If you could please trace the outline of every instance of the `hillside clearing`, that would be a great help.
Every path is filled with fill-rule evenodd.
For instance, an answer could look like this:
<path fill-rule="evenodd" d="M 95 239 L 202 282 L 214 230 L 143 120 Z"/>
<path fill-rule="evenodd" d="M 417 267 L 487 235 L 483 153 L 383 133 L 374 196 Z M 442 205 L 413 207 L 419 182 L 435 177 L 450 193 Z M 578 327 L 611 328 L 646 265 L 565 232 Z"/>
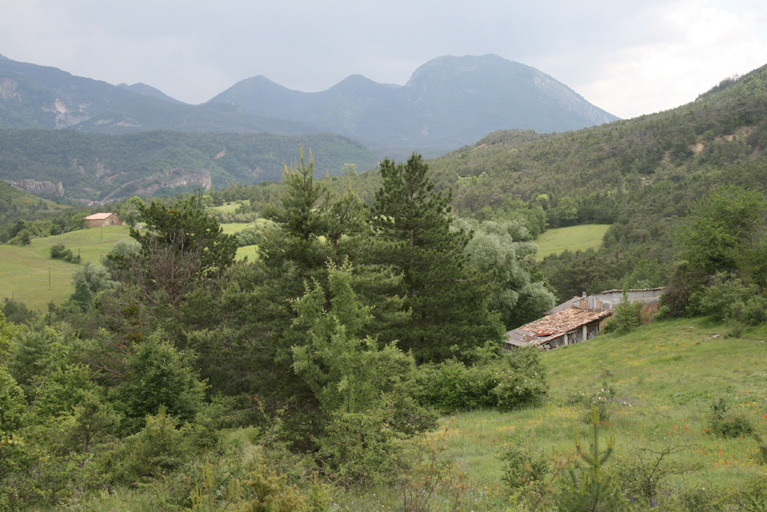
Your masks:
<path fill-rule="evenodd" d="M 130 238 L 128 227 L 123 225 L 79 230 L 59 235 L 42 238 L 33 238 L 29 246 L 0 245 L 0 300 L 7 298 L 23 301 L 29 308 L 45 311 L 48 303 L 52 301 L 57 304 L 69 297 L 74 291 L 72 276 L 78 265 L 50 258 L 50 249 L 53 245 L 62 244 L 76 255 L 80 254 L 82 263 L 88 262 L 99 263 L 101 256 L 107 254 L 117 241 Z M 257 259 L 257 246 L 245 246 L 237 249 L 236 260 L 247 259 L 251 261 Z M 229 223 L 221 225 L 225 233 L 234 234 L 253 224 L 250 223 Z"/>
<path fill-rule="evenodd" d="M 51 301 L 59 303 L 70 296 L 75 289 L 71 277 L 78 265 L 50 258 L 50 249 L 53 245 L 62 244 L 76 255 L 80 254 L 82 263 L 89 261 L 98 263 L 101 255 L 108 253 L 117 241 L 129 238 L 129 228 L 125 226 L 105 226 L 105 227 L 79 230 L 59 235 L 42 238 L 33 238 L 31 244 L 27 246 L 0 245 L 0 299 L 11 298 L 25 302 L 29 308 L 45 311 L 47 304 Z"/>
<path fill-rule="evenodd" d="M 580 250 L 582 251 L 591 248 L 597 249 L 601 246 L 603 237 L 611 225 L 603 224 L 588 224 L 582 225 L 552 229 L 548 230 L 542 234 L 535 241 L 539 248 L 536 257 L 541 259 L 546 256 L 563 252 L 566 250 L 573 252 Z"/>

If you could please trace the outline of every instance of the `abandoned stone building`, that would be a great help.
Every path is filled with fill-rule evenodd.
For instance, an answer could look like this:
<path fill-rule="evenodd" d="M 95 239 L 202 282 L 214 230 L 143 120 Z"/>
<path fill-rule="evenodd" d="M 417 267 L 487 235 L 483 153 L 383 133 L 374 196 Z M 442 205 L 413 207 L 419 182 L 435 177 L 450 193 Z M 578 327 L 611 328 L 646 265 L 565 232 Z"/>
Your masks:
<path fill-rule="evenodd" d="M 612 309 L 622 300 L 623 290 L 608 290 L 588 297 L 585 293 L 580 297 L 574 297 L 548 311 L 544 317 L 506 333 L 506 349 L 531 346 L 547 350 L 588 340 L 596 336 L 600 331 L 605 320 L 612 315 Z M 627 295 L 631 302 L 642 301 L 645 305 L 642 311 L 649 316 L 657 312 L 659 298 L 664 288 L 628 290 Z"/>

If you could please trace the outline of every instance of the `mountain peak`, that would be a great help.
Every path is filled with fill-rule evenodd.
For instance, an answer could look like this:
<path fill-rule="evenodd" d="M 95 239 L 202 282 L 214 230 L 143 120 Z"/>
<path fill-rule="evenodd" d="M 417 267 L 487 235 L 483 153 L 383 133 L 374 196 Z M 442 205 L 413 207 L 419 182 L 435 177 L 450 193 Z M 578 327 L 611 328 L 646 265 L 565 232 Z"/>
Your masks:
<path fill-rule="evenodd" d="M 124 84 L 119 84 L 117 87 L 132 91 L 133 92 L 175 103 L 183 103 L 167 95 L 158 89 L 140 82 L 130 85 Z"/>
<path fill-rule="evenodd" d="M 504 59 L 496 55 L 490 54 L 481 56 L 444 56 L 430 60 L 415 71 L 406 85 L 410 95 L 416 101 L 432 105 L 443 103 L 464 104 L 473 104 L 478 97 L 486 97 L 486 104 L 478 107 L 476 114 L 492 119 L 500 126 L 504 119 L 509 120 L 516 119 L 516 128 L 533 128 L 540 131 L 564 131 L 612 121 L 619 119 L 589 103 L 569 87 L 533 67 Z"/>

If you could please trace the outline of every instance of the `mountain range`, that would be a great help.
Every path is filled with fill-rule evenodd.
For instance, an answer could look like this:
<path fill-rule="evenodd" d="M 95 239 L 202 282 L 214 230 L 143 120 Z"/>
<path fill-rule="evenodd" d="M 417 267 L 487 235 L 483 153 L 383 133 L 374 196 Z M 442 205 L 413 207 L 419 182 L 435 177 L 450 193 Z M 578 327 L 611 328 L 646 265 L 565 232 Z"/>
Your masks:
<path fill-rule="evenodd" d="M 494 55 L 479 57 L 441 57 L 430 61 L 418 68 L 405 86 L 379 84 L 359 75 L 353 75 L 327 90 L 316 93 L 304 93 L 287 89 L 261 76 L 244 80 L 210 100 L 206 105 L 227 104 L 246 113 L 314 124 L 357 139 L 382 154 L 390 149 L 405 148 L 448 150 L 471 144 L 493 131 L 501 129 L 533 129 L 540 132 L 562 132 L 614 121 L 618 118 L 589 103 L 570 88 L 532 67 L 506 60 Z"/>
<path fill-rule="evenodd" d="M 59 69 L 0 58 L 0 128 L 72 129 L 84 132 L 118 134 L 161 129 L 192 132 L 267 132 L 280 135 L 300 135 L 331 131 L 356 139 L 383 156 L 403 157 L 415 150 L 432 157 L 474 142 L 494 130 L 519 128 L 547 132 L 561 132 L 613 121 L 618 118 L 589 103 L 570 88 L 534 68 L 492 55 L 436 58 L 419 67 L 404 86 L 377 83 L 359 75 L 352 75 L 324 92 L 308 93 L 290 90 L 260 76 L 243 80 L 202 105 L 187 105 L 146 84 L 112 85 L 102 81 L 74 76 Z"/>

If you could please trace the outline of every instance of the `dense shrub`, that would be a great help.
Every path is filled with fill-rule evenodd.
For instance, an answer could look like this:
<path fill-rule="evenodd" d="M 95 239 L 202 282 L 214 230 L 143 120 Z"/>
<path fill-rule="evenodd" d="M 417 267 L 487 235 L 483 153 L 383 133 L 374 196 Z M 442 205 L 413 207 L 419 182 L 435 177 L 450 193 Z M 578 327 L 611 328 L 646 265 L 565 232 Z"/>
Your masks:
<path fill-rule="evenodd" d="M 756 297 L 757 287 L 745 283 L 736 275 L 722 272 L 712 276 L 707 286 L 700 291 L 693 294 L 690 300 L 695 311 L 703 315 L 712 316 L 718 320 L 735 319 L 735 307 L 742 311 L 746 302 L 752 297 Z"/>
<path fill-rule="evenodd" d="M 754 426 L 750 420 L 741 414 L 730 412 L 730 408 L 729 404 L 725 398 L 720 397 L 711 404 L 710 417 L 708 432 L 711 434 L 727 438 L 734 438 L 750 436 L 755 433 Z"/>
<path fill-rule="evenodd" d="M 27 324 L 35 318 L 36 312 L 28 309 L 27 305 L 22 301 L 16 300 L 12 300 L 6 297 L 3 301 L 1 309 L 4 314 L 7 321 L 17 324 Z"/>
<path fill-rule="evenodd" d="M 163 333 L 159 332 L 149 337 L 147 341 L 135 347 L 127 359 L 127 380 L 111 390 L 111 397 L 117 410 L 125 415 L 124 428 L 127 433 L 134 433 L 141 429 L 145 416 L 157 414 L 161 408 L 165 408 L 169 414 L 183 422 L 189 422 L 201 408 L 205 388 L 203 383 L 198 380 L 191 368 L 193 357 L 192 353 L 178 350 L 168 342 L 162 339 Z"/>
<path fill-rule="evenodd" d="M 537 402 L 546 392 L 545 372 L 540 360 L 540 352 L 533 348 L 518 349 L 514 351 L 503 353 L 489 345 L 475 350 L 475 361 L 470 366 L 454 359 L 438 364 L 422 365 L 419 370 L 419 398 L 423 403 L 434 406 L 444 411 L 470 410 L 480 408 L 497 408 L 501 410 L 510 410 Z"/>
<path fill-rule="evenodd" d="M 28 229 L 22 229 L 17 235 L 10 239 L 8 243 L 12 245 L 22 246 L 31 244 L 31 235 Z"/>
<path fill-rule="evenodd" d="M 503 475 L 502 479 L 512 491 L 525 486 L 538 482 L 543 482 L 544 478 L 550 473 L 549 461 L 541 450 L 537 450 L 529 446 L 522 446 L 518 444 L 509 447 L 498 456 L 503 465 Z"/>
<path fill-rule="evenodd" d="M 105 452 L 101 458 L 97 459 L 95 464 L 105 483 L 134 485 L 147 482 L 154 478 L 160 478 L 181 465 L 188 454 L 186 453 L 183 433 L 176 428 L 176 420 L 168 416 L 164 407 L 160 407 L 157 415 L 147 416 L 144 428 L 134 435 L 126 438 L 110 452 Z"/>
<path fill-rule="evenodd" d="M 71 249 L 67 249 L 63 244 L 57 244 L 50 247 L 50 257 L 53 259 L 60 259 L 64 261 L 79 264 L 81 260 L 80 255 L 74 255 Z"/>

